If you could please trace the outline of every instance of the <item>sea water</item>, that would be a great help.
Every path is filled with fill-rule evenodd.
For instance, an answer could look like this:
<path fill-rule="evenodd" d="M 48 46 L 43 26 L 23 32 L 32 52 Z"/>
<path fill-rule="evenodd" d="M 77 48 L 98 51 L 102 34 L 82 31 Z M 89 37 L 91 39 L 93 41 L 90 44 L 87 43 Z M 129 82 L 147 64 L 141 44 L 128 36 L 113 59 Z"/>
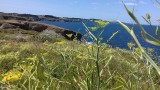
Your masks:
<path fill-rule="evenodd" d="M 118 47 L 124 49 L 129 49 L 129 46 L 128 48 L 127 43 L 132 42 L 134 43 L 134 41 L 132 37 L 130 35 L 122 26 L 115 22 L 112 22 L 104 28 L 104 31 L 102 35 L 101 34 L 102 40 L 102 42 L 106 42 L 114 32 L 119 31 L 118 34 L 115 35 L 108 43 L 114 47 Z M 82 22 L 60 22 L 44 21 L 39 21 L 42 23 L 53 25 L 68 29 L 74 31 L 81 33 L 83 35 L 87 34 L 86 33 L 85 28 L 82 23 Z M 133 24 L 128 24 L 126 23 L 127 26 L 131 28 L 133 28 L 134 31 L 139 41 L 144 48 L 151 48 L 157 53 L 160 55 L 160 47 L 153 45 L 144 41 L 144 39 L 142 37 L 141 32 L 137 25 Z M 153 26 L 153 30 L 149 25 L 142 25 L 145 30 L 150 34 L 155 37 L 158 37 L 155 35 L 156 27 L 157 26 Z M 88 27 L 91 27 L 95 25 L 95 23 L 93 22 L 84 22 Z M 96 37 L 97 33 L 97 31 L 93 32 L 93 33 Z M 87 39 L 88 42 L 92 42 L 92 40 L 91 39 Z M 158 34 L 160 37 L 160 31 L 159 29 Z"/>

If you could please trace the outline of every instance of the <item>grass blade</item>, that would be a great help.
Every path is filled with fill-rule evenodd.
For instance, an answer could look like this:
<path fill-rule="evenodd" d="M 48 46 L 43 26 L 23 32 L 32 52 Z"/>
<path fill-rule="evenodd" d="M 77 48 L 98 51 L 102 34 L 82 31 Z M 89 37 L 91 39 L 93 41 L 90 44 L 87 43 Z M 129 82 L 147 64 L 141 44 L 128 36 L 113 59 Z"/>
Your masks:
<path fill-rule="evenodd" d="M 82 23 L 86 29 L 87 32 L 93 40 L 97 41 L 97 39 L 91 32 L 87 26 L 82 22 Z"/>
<path fill-rule="evenodd" d="M 116 35 L 117 35 L 119 31 L 117 31 L 113 33 L 111 37 L 110 35 L 110 38 L 105 42 L 107 43 Z"/>
<path fill-rule="evenodd" d="M 134 20 L 140 29 L 141 31 L 142 36 L 146 42 L 150 43 L 157 46 L 160 46 L 160 40 L 157 39 L 152 36 L 146 32 L 139 22 L 138 21 L 136 17 L 134 15 L 127 7 L 124 3 L 123 1 L 123 3 L 125 8 L 130 17 Z M 147 39 L 147 37 L 148 37 L 148 38 Z M 149 40 L 149 38 L 150 38 L 150 39 Z"/>
<path fill-rule="evenodd" d="M 157 25 L 155 35 L 158 35 L 158 31 L 159 27 Z"/>
<path fill-rule="evenodd" d="M 141 45 L 138 40 L 135 34 L 134 35 L 134 31 L 129 29 L 128 26 L 127 26 L 121 22 L 119 20 L 118 22 L 123 28 L 129 32 L 129 33 L 133 38 L 140 49 L 140 50 L 145 58 L 149 61 L 151 65 L 155 68 L 159 75 L 160 75 L 160 69 L 155 63 L 150 56 L 146 53 Z"/>

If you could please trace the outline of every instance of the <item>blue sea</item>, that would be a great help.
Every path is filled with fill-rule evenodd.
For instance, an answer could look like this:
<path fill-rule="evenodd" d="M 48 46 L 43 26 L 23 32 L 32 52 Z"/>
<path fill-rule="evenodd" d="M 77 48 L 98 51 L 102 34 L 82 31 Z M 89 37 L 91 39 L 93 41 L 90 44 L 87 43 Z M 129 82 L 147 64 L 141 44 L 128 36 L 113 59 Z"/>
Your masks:
<path fill-rule="evenodd" d="M 113 37 L 109 43 L 110 44 L 114 47 L 118 47 L 124 49 L 129 49 L 127 45 L 128 42 L 134 42 L 133 38 L 129 35 L 129 34 L 122 26 L 115 22 L 112 22 L 104 28 L 104 31 L 102 35 L 101 35 L 103 39 L 102 42 L 104 42 L 109 39 L 109 38 L 114 32 L 119 31 L 119 33 L 115 36 Z M 39 21 L 42 23 L 53 25 L 68 29 L 74 31 L 81 33 L 82 35 L 86 34 L 85 28 L 82 23 L 83 22 L 60 22 L 44 21 Z M 157 52 L 160 56 L 160 47 L 150 44 L 144 41 L 144 39 L 142 38 L 140 30 L 137 25 L 129 24 L 125 24 L 128 26 L 133 29 L 141 44 L 144 48 L 153 48 L 155 52 Z M 148 25 L 143 25 L 144 28 L 147 32 L 155 37 L 156 37 L 155 34 L 156 26 L 153 26 L 154 30 L 152 30 L 152 28 Z M 91 27 L 95 25 L 95 23 L 91 22 L 85 22 L 85 24 L 89 27 Z M 86 40 L 89 42 L 92 42 L 92 40 L 90 39 Z M 159 29 L 158 35 L 160 36 L 160 31 Z M 94 32 L 94 35 L 98 34 L 96 33 L 98 32 Z"/>

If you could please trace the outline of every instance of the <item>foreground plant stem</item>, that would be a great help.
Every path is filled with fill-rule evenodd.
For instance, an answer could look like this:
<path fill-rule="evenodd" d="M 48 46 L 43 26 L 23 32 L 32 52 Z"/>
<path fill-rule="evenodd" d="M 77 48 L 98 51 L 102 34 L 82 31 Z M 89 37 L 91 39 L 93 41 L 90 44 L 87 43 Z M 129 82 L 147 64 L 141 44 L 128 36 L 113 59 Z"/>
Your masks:
<path fill-rule="evenodd" d="M 97 90 L 100 90 L 100 78 L 99 65 L 99 45 L 97 45 L 97 51 L 96 55 L 97 53 L 96 58 L 96 63 L 97 73 L 98 79 L 97 86 Z"/>
<path fill-rule="evenodd" d="M 104 30 L 104 27 L 109 24 L 109 22 L 97 21 L 95 21 L 97 25 L 95 26 L 97 27 L 92 27 L 91 29 L 92 31 L 96 31 L 97 29 L 98 33 L 96 37 L 90 30 L 90 28 L 88 28 L 83 22 L 84 27 L 85 27 L 88 34 L 91 39 L 95 42 L 96 42 L 96 62 L 95 60 L 96 70 L 98 71 L 96 71 L 98 79 L 97 84 L 97 90 L 100 90 L 101 80 L 100 82 L 101 78 L 100 74 L 99 61 L 100 48 L 101 44 L 101 38 L 100 37 Z M 111 39 L 114 35 L 110 38 Z"/>
<path fill-rule="evenodd" d="M 97 86 L 97 90 L 100 90 L 100 81 L 101 77 L 100 76 L 99 63 L 99 58 L 100 44 L 100 37 L 99 39 L 100 35 L 100 31 L 99 30 L 98 35 L 96 43 L 97 45 L 96 58 L 96 63 L 97 73 L 98 79 Z"/>
<path fill-rule="evenodd" d="M 126 25 L 119 21 L 117 21 L 123 28 L 127 30 L 130 35 L 131 35 L 139 48 L 142 54 L 150 63 L 156 70 L 160 76 L 160 69 L 158 65 L 157 67 L 157 65 L 152 59 L 145 51 L 139 42 L 133 30 L 130 30 Z"/>

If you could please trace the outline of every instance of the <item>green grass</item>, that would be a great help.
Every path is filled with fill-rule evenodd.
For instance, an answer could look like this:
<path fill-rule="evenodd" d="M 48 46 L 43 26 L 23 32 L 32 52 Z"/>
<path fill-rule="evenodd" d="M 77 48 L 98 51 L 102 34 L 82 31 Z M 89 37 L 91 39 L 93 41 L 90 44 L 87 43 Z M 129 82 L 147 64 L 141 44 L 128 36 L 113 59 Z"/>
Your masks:
<path fill-rule="evenodd" d="M 59 36 L 54 37 L 53 35 L 41 34 L 35 31 L 16 29 L 0 29 L 0 86 L 0 90 L 134 90 L 138 89 L 143 90 L 155 90 L 160 88 L 160 77 L 156 71 L 152 66 L 145 63 L 145 59 L 138 55 L 141 55 L 140 49 L 132 47 L 133 51 L 115 48 L 106 48 L 107 44 L 101 42 L 101 33 L 103 33 L 103 27 L 110 23 L 101 21 L 97 21 L 97 27 L 89 27 L 85 26 L 89 35 L 93 40 L 97 44 L 88 45 L 79 41 L 73 40 L 75 41 L 69 41 Z M 97 37 L 93 35 L 90 29 L 96 29 L 100 31 Z M 119 32 L 115 32 L 109 39 L 109 40 L 113 38 Z M 149 52 L 149 55 L 152 55 L 152 52 Z M 156 57 L 160 62 L 160 58 Z"/>
<path fill-rule="evenodd" d="M 116 48 L 106 48 L 107 44 L 101 42 L 101 33 L 103 33 L 103 28 L 110 23 L 101 21 L 97 21 L 97 27 L 88 27 L 84 25 L 86 27 L 88 34 L 96 44 L 86 45 L 88 44 L 75 40 L 69 41 L 59 36 L 50 35 L 43 33 L 39 33 L 35 31 L 31 31 L 18 29 L 0 29 L 0 90 L 158 90 L 160 87 L 160 77 L 156 70 L 154 69 L 152 65 L 145 63 L 146 59 L 143 57 L 143 53 L 141 53 L 141 49 L 133 47 L 129 47 L 133 50 L 127 50 Z M 99 33 L 97 37 L 92 34 L 91 30 L 98 30 Z M 107 42 L 113 38 L 118 32 L 117 30 L 107 41 Z M 153 55 L 151 50 L 150 52 L 145 51 L 148 56 L 154 56 Z M 159 55 L 153 57 L 156 58 L 160 61 Z"/>
<path fill-rule="evenodd" d="M 94 45 L 88 45 L 75 41 L 71 42 L 62 39 L 58 41 L 53 43 L 47 42 L 42 43 L 37 41 L 23 42 L 19 42 L 12 40 L 0 41 L 0 82 L 0 89 L 5 89 L 9 90 L 11 89 L 16 90 L 20 89 L 21 90 L 41 90 L 39 89 L 45 90 L 49 89 L 50 90 L 95 90 L 97 87 L 97 74 L 95 62 L 96 62 L 96 53 L 97 47 Z M 144 90 L 152 90 L 151 86 L 152 86 L 154 82 L 154 85 L 156 89 L 160 88 L 159 85 L 160 78 L 157 72 L 152 68 L 151 69 L 150 75 L 148 70 L 149 66 L 144 63 L 143 64 L 141 59 L 134 54 L 137 52 L 126 51 L 128 50 L 110 48 L 106 48 L 104 43 L 99 49 L 99 67 L 101 80 L 100 81 L 100 89 L 103 90 L 109 89 L 116 90 L 124 90 L 122 89 L 135 90 L 139 84 L 138 88 Z M 10 73 L 12 77 L 9 77 Z M 153 81 L 153 83 L 150 82 Z"/>

